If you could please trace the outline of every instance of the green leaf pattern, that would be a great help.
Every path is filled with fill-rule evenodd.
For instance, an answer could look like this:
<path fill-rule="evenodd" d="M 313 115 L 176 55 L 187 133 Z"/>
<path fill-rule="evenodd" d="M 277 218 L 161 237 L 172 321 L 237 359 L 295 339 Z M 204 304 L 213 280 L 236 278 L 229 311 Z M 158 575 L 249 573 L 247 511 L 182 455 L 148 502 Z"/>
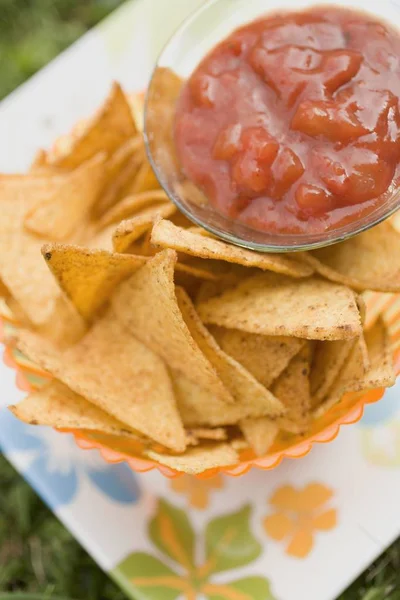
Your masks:
<path fill-rule="evenodd" d="M 196 565 L 194 557 L 195 535 L 191 522 L 185 512 L 160 498 L 155 514 L 148 524 L 149 536 L 155 547 L 156 556 L 141 552 L 132 553 L 111 573 L 128 595 L 138 600 L 195 600 L 200 596 L 209 600 L 275 600 L 270 588 L 269 581 L 262 576 L 253 576 L 222 583 L 213 581 L 213 575 L 250 564 L 260 556 L 262 549 L 260 544 L 252 533 L 250 527 L 251 508 L 248 504 L 236 512 L 212 519 L 206 527 L 204 537 L 204 550 L 205 560 L 203 564 Z"/>

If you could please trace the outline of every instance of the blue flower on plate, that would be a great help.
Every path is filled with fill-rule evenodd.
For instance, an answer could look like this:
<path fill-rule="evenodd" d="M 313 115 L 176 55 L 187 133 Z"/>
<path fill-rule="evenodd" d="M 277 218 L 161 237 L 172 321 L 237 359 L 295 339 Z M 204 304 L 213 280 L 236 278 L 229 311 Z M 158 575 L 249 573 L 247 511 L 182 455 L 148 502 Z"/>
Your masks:
<path fill-rule="evenodd" d="M 121 504 L 135 504 L 140 498 L 140 490 L 136 478 L 126 463 L 111 465 L 107 464 L 96 450 L 80 450 L 76 445 L 71 435 L 59 433 L 50 428 L 26 425 L 15 418 L 10 411 L 3 409 L 0 413 L 0 450 L 11 457 L 24 476 L 52 509 L 72 502 L 77 494 L 81 478 L 87 476 L 97 489 L 111 500 Z"/>
<path fill-rule="evenodd" d="M 388 422 L 396 416 L 396 414 L 400 414 L 400 383 L 392 387 L 387 389 L 383 397 L 379 401 L 365 406 L 364 414 L 359 423 L 361 426 L 368 427 L 376 427 Z"/>

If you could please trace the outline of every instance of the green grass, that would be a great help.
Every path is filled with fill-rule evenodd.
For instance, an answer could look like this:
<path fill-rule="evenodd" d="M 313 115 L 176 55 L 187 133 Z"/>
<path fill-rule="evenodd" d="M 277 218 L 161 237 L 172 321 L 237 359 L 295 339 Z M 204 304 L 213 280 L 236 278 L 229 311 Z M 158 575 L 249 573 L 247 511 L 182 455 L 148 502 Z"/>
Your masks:
<path fill-rule="evenodd" d="M 98 567 L 9 464 L 0 455 L 0 600 L 42 600 L 47 598 L 85 600 L 124 600 L 124 595 Z M 0 99 L 6 95 L 79 37 L 89 28 L 123 2 L 123 0 L 0 0 Z M 340 600 L 400 600 L 400 541 L 398 541 L 346 591 Z"/>

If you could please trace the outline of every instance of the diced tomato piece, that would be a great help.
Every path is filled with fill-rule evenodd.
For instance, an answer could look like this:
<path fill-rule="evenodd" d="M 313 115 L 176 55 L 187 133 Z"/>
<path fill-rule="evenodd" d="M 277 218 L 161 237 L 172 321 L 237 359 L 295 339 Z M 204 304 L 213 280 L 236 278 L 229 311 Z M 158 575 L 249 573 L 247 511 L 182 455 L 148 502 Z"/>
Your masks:
<path fill-rule="evenodd" d="M 272 168 L 273 182 L 270 189 L 271 196 L 275 198 L 281 198 L 302 175 L 304 172 L 304 167 L 298 156 L 289 148 L 282 148 L 274 162 Z"/>
<path fill-rule="evenodd" d="M 351 169 L 348 177 L 343 188 L 346 200 L 346 204 L 356 204 L 371 199 L 375 198 L 386 192 L 392 180 L 394 173 L 394 166 L 386 161 L 376 157 L 375 162 L 367 162 L 354 165 Z"/>
<path fill-rule="evenodd" d="M 279 145 L 275 139 L 271 136 L 265 128 L 261 127 L 251 127 L 243 130 L 241 137 L 242 147 L 244 152 L 250 151 L 256 159 L 264 164 L 271 165 L 277 155 L 279 149 Z"/>
<path fill-rule="evenodd" d="M 295 195 L 296 201 L 301 213 L 307 216 L 320 216 L 333 208 L 332 200 L 333 196 L 325 190 L 314 185 L 306 184 L 300 184 L 297 189 Z"/>
<path fill-rule="evenodd" d="M 355 115 L 349 109 L 342 107 L 333 101 L 305 101 L 300 104 L 292 120 L 291 125 L 292 129 L 300 131 L 312 137 L 325 136 L 329 141 L 347 143 L 369 132 L 361 124 Z"/>
<path fill-rule="evenodd" d="M 231 160 L 241 148 L 241 137 L 242 129 L 241 125 L 237 123 L 224 128 L 218 135 L 213 148 L 213 158 L 220 160 Z"/>
<path fill-rule="evenodd" d="M 255 158 L 252 152 L 244 152 L 238 156 L 235 160 L 232 167 L 232 178 L 242 195 L 246 195 L 251 196 L 263 192 L 267 187 L 271 178 L 271 172 L 269 166 L 263 165 Z"/>
<path fill-rule="evenodd" d="M 344 50 L 337 50 L 329 53 L 324 60 L 322 65 L 323 73 L 322 82 L 328 91 L 332 94 L 340 87 L 349 82 L 357 73 L 363 61 L 362 55 L 358 51 Z"/>
<path fill-rule="evenodd" d="M 198 73 L 190 79 L 189 83 L 193 100 L 199 105 L 210 108 L 214 106 L 215 102 L 216 90 L 218 83 L 217 79 L 207 74 Z"/>

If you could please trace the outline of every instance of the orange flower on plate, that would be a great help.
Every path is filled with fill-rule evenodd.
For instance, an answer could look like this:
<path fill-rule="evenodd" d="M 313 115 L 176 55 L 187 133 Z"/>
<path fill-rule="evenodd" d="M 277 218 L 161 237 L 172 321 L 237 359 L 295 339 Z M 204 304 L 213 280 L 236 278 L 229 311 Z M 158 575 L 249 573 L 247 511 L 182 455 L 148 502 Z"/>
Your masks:
<path fill-rule="evenodd" d="M 283 486 L 277 489 L 270 499 L 270 504 L 275 508 L 275 512 L 264 519 L 263 525 L 267 534 L 276 541 L 286 541 L 286 553 L 297 558 L 305 558 L 313 549 L 315 533 L 334 529 L 337 523 L 337 514 L 336 509 L 327 506 L 333 495 L 333 491 L 325 485 L 317 483 L 312 483 L 301 489 L 297 489 L 290 485 Z"/>
<path fill-rule="evenodd" d="M 171 488 L 176 492 L 184 494 L 188 496 L 190 506 L 202 510 L 208 507 L 209 501 L 209 496 L 212 490 L 217 489 L 222 489 L 224 484 L 221 476 L 217 475 L 214 477 L 206 479 L 198 479 L 188 475 L 184 475 L 171 481 Z"/>

